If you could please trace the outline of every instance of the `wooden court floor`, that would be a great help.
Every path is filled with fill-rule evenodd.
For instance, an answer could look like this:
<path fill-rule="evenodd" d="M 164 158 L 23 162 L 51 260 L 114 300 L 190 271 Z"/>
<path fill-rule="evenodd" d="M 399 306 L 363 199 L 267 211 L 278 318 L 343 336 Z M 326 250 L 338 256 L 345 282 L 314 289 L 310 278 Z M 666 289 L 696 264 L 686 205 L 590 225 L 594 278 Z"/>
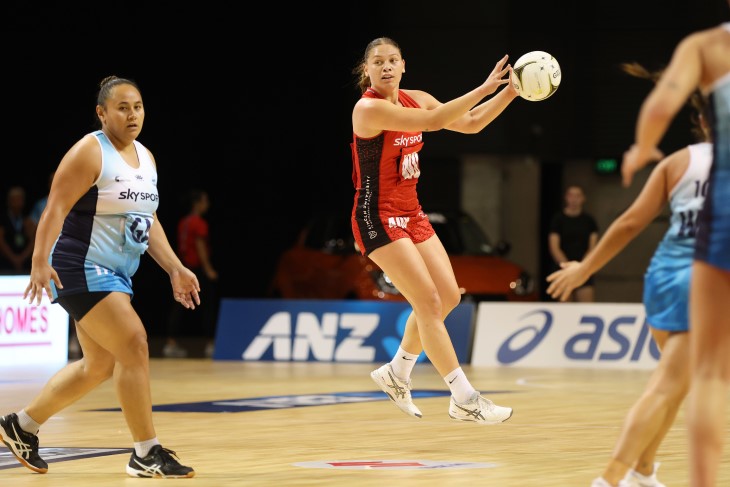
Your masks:
<path fill-rule="evenodd" d="M 0 446 L 0 485 L 12 487 L 37 486 L 146 486 L 180 484 L 217 487 L 250 486 L 425 486 L 588 487 L 606 464 L 626 411 L 643 389 L 650 372 L 576 369 L 465 368 L 473 384 L 497 403 L 515 408 L 511 420 L 495 427 L 455 422 L 448 417 L 448 395 L 415 398 L 425 417 L 419 420 L 402 414 L 370 380 L 371 364 L 232 362 L 197 359 L 152 359 L 151 368 L 155 424 L 162 444 L 176 451 L 184 463 L 195 468 L 196 478 L 176 480 L 133 479 L 124 473 L 132 444 L 110 382 L 106 383 L 44 425 L 39 434 L 42 455 L 52 459 L 47 475 L 35 474 L 11 460 L 8 450 Z M 660 478 L 668 487 L 687 486 L 686 436 L 683 409 L 660 450 Z M 39 389 L 50 371 L 0 370 L 0 403 L 2 414 L 19 410 Z M 418 364 L 413 376 L 416 397 L 423 391 L 446 392 L 446 386 L 430 365 Z M 730 486 L 730 450 L 721 468 L 718 486 Z"/>

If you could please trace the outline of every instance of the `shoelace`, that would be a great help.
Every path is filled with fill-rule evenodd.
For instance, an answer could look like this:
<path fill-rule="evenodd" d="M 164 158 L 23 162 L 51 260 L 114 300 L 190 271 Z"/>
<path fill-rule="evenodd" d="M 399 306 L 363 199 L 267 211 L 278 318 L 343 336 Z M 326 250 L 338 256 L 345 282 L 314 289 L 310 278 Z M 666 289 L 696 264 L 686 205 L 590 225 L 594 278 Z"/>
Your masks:
<path fill-rule="evenodd" d="M 489 411 L 493 411 L 495 407 L 494 403 L 491 400 L 481 397 L 477 400 L 479 404 L 479 402 L 483 402 L 485 406 L 485 409 Z"/>
<path fill-rule="evenodd" d="M 158 454 L 165 464 L 170 463 L 180 463 L 176 460 L 178 459 L 176 452 L 162 446 Z"/>

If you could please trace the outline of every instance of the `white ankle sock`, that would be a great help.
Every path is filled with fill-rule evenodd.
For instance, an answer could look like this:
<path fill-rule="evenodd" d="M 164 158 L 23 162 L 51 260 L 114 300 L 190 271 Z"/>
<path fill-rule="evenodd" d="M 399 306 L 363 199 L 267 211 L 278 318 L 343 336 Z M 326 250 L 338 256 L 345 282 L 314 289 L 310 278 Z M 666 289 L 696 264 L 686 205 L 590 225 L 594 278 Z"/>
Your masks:
<path fill-rule="evenodd" d="M 659 462 L 655 462 L 654 464 L 652 473 L 651 473 L 647 475 L 642 474 L 634 469 L 632 468 L 629 473 L 641 481 L 645 481 L 644 480 L 648 481 L 654 478 L 659 466 Z"/>
<path fill-rule="evenodd" d="M 23 409 L 17 413 L 19 426 L 25 431 L 33 434 L 37 435 L 41 425 L 31 418 Z"/>
<path fill-rule="evenodd" d="M 156 445 L 161 444 L 156 437 L 151 439 L 140 442 L 135 442 L 134 445 L 136 456 L 142 458 L 147 456 L 151 448 Z"/>
<path fill-rule="evenodd" d="M 470 400 L 473 395 L 475 390 L 466 377 L 461 367 L 460 367 L 447 374 L 444 378 L 444 380 L 450 389 L 457 403 L 464 403 Z"/>
<path fill-rule="evenodd" d="M 410 354 L 400 347 L 399 346 L 398 351 L 391 361 L 390 363 L 394 373 L 398 378 L 407 381 L 410 377 L 412 371 L 419 355 L 420 354 Z"/>

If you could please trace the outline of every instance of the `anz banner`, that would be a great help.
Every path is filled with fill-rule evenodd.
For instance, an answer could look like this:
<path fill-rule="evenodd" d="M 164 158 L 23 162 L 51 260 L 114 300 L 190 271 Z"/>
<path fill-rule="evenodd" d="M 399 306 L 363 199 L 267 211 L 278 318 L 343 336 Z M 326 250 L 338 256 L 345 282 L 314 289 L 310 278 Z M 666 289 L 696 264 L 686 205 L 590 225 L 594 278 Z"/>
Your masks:
<path fill-rule="evenodd" d="M 407 303 L 368 301 L 333 300 L 221 299 L 214 355 L 214 360 L 352 362 L 389 362 L 398 349 L 411 308 Z M 474 309 L 474 304 L 462 303 L 447 317 L 446 324 L 460 363 L 468 364 Z M 428 361 L 422 352 L 418 361 Z"/>
<path fill-rule="evenodd" d="M 471 363 L 475 366 L 577 367 L 584 368 L 652 369 L 656 367 L 660 354 L 645 321 L 645 312 L 642 304 L 558 303 L 479 303 Z"/>

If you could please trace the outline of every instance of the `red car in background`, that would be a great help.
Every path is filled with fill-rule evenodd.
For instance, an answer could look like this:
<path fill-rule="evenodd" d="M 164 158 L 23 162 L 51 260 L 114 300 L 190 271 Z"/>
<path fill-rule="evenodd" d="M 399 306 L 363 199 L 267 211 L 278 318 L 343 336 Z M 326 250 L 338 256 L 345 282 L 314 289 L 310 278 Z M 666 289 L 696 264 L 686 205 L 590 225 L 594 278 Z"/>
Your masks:
<path fill-rule="evenodd" d="M 303 228 L 296 243 L 281 255 L 270 288 L 269 296 L 287 299 L 347 299 L 401 301 L 405 300 L 380 268 L 357 251 L 351 229 L 349 212 L 318 214 Z M 504 257 L 510 250 L 509 244 L 502 242 L 494 246 L 471 215 L 460 210 L 427 212 L 431 223 L 449 255 L 457 282 L 462 290 L 462 301 L 538 301 L 539 297 L 533 277 L 520 266 Z"/>

